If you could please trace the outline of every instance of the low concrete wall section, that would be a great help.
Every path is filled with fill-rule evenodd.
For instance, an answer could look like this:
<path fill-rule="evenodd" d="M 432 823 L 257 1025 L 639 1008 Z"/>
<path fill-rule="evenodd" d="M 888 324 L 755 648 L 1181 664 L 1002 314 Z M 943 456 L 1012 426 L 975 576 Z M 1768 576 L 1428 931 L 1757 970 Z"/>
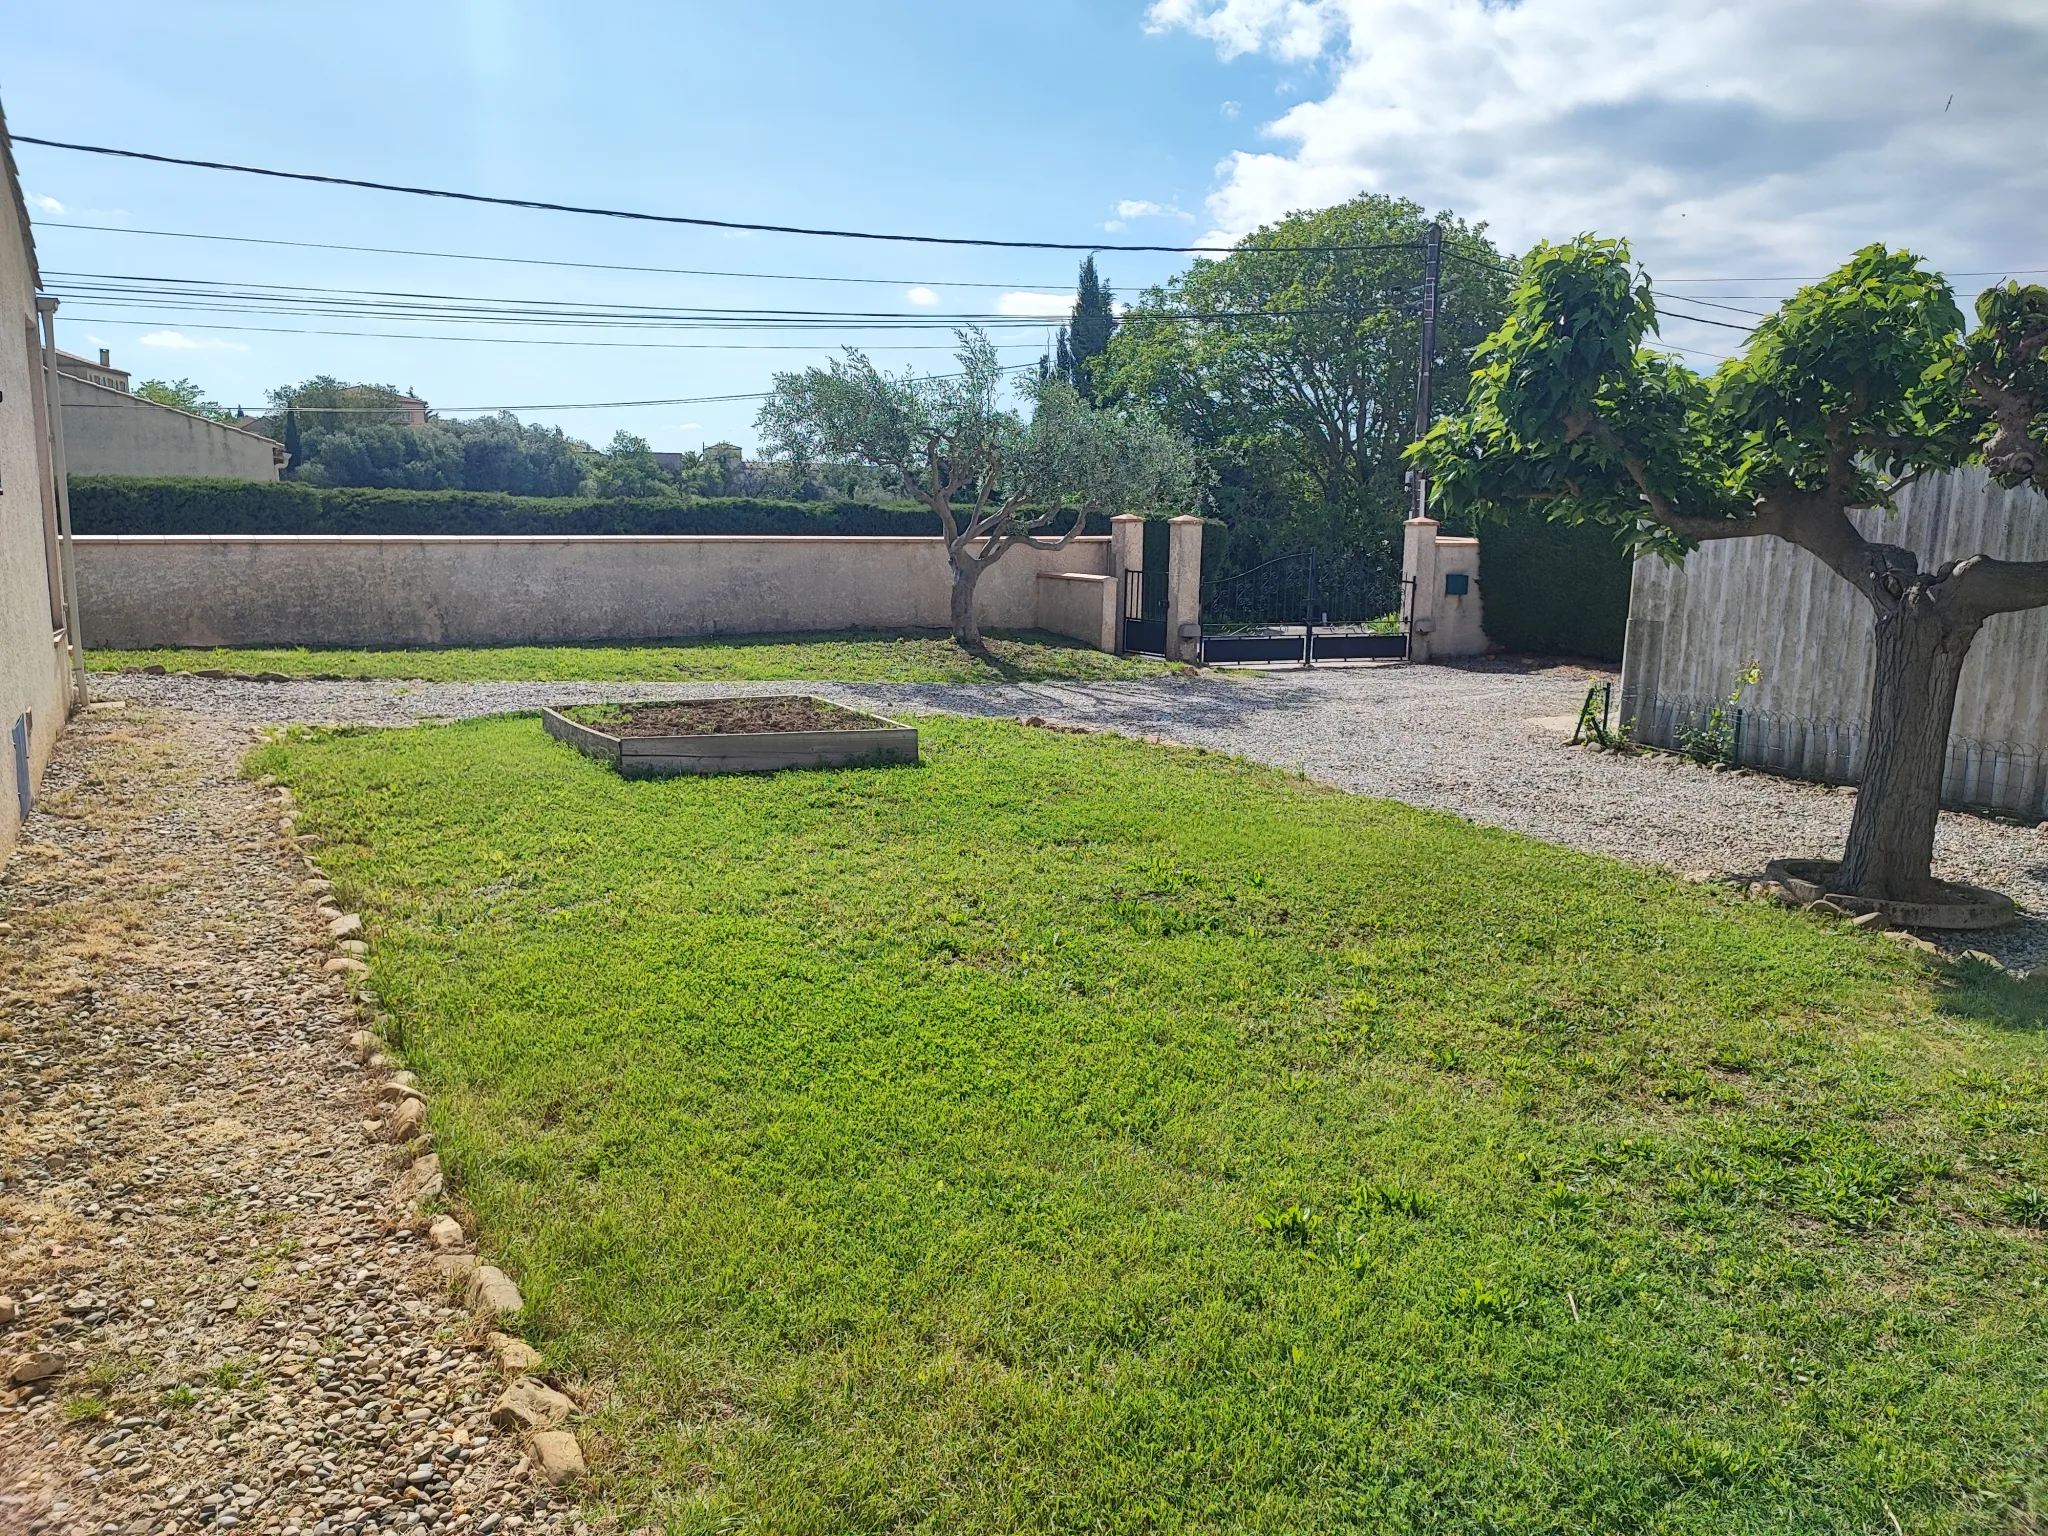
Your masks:
<path fill-rule="evenodd" d="M 951 570 L 938 538 L 728 536 L 514 537 L 193 535 L 189 536 L 82 536 L 76 542 L 85 640 L 91 647 L 322 645 L 367 647 L 640 640 L 721 634 L 947 627 Z M 1107 538 L 1081 538 L 1059 551 L 1014 547 L 983 574 L 978 587 L 978 619 L 988 629 L 1044 628 L 1114 650 L 1116 609 Z"/>

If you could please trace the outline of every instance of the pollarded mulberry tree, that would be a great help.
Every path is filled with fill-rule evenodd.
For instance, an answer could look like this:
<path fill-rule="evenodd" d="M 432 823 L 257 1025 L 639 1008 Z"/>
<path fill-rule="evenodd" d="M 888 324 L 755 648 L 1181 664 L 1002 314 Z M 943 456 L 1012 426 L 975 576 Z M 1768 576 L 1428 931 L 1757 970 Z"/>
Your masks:
<path fill-rule="evenodd" d="M 1947 742 L 1963 663 L 1982 624 L 1994 614 L 2048 605 L 2048 562 L 2009 562 L 1978 554 L 1923 570 L 1913 551 L 1863 535 L 1849 513 L 1891 505 L 1904 484 L 1929 473 L 1980 461 L 1998 484 L 2048 489 L 2048 288 L 2008 284 L 1982 293 L 1970 332 L 1946 282 L 1909 254 L 1870 246 L 1825 280 L 1802 290 L 1758 326 L 1745 352 L 1706 377 L 1642 343 L 1657 323 L 1648 281 L 1622 243 L 1583 237 L 1565 246 L 1540 246 L 1526 260 L 1507 322 L 1479 349 L 1467 407 L 1410 450 L 1443 504 L 1460 512 L 1544 502 L 1559 520 L 1603 522 L 1675 560 L 1706 539 L 1776 536 L 1810 552 L 1862 594 L 1875 613 L 1876 661 L 1866 761 L 1846 851 L 1831 880 L 1838 892 L 1876 900 L 1926 900 L 1937 892 L 1931 862 Z"/>

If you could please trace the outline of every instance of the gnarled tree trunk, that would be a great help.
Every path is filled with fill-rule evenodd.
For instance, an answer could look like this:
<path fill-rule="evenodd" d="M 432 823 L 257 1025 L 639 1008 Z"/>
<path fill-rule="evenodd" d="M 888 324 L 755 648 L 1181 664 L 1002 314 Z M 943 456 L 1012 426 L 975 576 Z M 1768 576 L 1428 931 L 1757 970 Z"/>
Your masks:
<path fill-rule="evenodd" d="M 952 573 L 950 596 L 950 622 L 953 641 L 963 649 L 981 650 L 984 644 L 975 615 L 976 586 L 984 567 L 963 548 L 950 554 Z"/>
<path fill-rule="evenodd" d="M 1926 900 L 1933 894 L 1932 858 L 1949 737 L 1961 673 L 1982 620 L 1957 613 L 1939 599 L 1939 583 L 1923 577 L 1902 582 L 1896 594 L 1882 581 L 1870 595 L 1877 612 L 1874 674 L 1862 778 L 1844 857 L 1832 884 L 1842 892 L 1873 899 Z"/>

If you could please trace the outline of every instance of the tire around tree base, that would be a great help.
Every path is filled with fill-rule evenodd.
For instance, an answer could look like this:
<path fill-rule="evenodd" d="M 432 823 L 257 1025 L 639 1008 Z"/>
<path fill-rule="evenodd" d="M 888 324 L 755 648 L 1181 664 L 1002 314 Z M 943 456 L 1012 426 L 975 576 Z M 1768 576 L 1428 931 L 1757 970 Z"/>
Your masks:
<path fill-rule="evenodd" d="M 1765 874 L 1801 904 L 1823 900 L 1852 913 L 1879 912 L 1895 927 L 1952 930 L 1977 930 L 2003 927 L 2017 921 L 2017 909 L 2011 898 L 1989 889 L 1948 882 L 1940 883 L 1942 898 L 1928 901 L 1898 901 L 1868 898 L 1832 891 L 1826 883 L 1839 867 L 1839 861 L 1789 859 L 1770 861 Z"/>

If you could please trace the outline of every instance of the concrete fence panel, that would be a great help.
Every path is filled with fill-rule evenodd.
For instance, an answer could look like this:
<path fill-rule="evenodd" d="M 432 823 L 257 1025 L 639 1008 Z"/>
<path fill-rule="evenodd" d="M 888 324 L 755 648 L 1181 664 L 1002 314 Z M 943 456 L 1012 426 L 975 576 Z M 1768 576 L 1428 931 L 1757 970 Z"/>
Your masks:
<path fill-rule="evenodd" d="M 1762 680 L 1742 694 L 1742 762 L 1826 782 L 1855 782 L 1862 770 L 1874 660 L 1874 617 L 1862 596 L 1810 554 L 1775 537 L 1710 542 L 1677 567 L 1649 557 L 1635 564 L 1620 710 L 1647 743 L 1667 746 L 1733 692 L 1739 672 L 1755 662 Z M 1949 802 L 2048 817 L 2048 609 L 1996 616 L 1983 627 L 1965 664 L 1952 731 L 1945 795 Z M 1875 510 L 1854 515 L 1864 536 L 1912 549 L 1925 567 L 1979 553 L 2010 560 L 2048 560 L 2048 505 L 2035 491 L 1997 488 L 1978 467 L 1917 482 L 1902 494 L 1896 517 Z"/>
<path fill-rule="evenodd" d="M 724 634 L 947 627 L 951 570 L 938 538 L 754 536 L 573 537 L 122 535 L 81 537 L 76 541 L 85 636 L 88 646 L 117 649 L 188 646 L 390 646 L 644 640 Z M 980 578 L 979 621 L 988 629 L 1053 628 L 1097 644 L 1115 600 L 1101 586 L 1040 581 L 1046 575 L 1109 576 L 1109 538 L 1079 538 L 1060 551 L 1014 547 Z"/>

